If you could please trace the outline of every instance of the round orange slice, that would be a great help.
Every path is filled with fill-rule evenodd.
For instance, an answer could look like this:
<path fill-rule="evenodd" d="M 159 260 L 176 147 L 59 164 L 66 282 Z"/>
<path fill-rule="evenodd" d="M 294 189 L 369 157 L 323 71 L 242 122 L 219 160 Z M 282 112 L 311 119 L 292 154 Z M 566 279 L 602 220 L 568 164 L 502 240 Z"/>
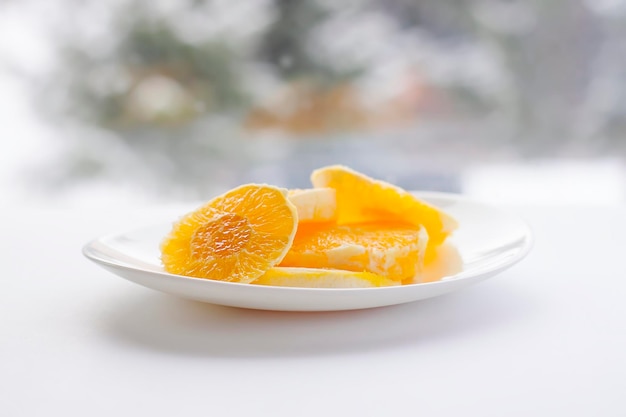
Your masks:
<path fill-rule="evenodd" d="M 279 266 L 315 268 L 329 268 L 360 272 L 365 271 L 381 275 L 395 281 L 411 279 L 420 273 L 423 262 L 424 253 L 428 238 L 424 229 L 410 226 L 385 223 L 368 223 L 366 224 L 336 225 L 314 225 L 300 224 L 294 240 L 290 249 Z"/>
<path fill-rule="evenodd" d="M 374 287 L 395 286 L 400 285 L 400 283 L 370 272 L 356 272 L 343 270 L 331 269 L 288 267 L 273 267 L 251 284 L 291 287 L 316 288 L 367 288 Z"/>
<path fill-rule="evenodd" d="M 428 233 L 430 246 L 435 246 L 443 242 L 448 235 L 457 228 L 457 222 L 450 216 L 441 210 L 419 199 L 412 194 L 398 187 L 383 181 L 375 180 L 344 166 L 336 165 L 326 167 L 313 171 L 311 178 L 314 187 L 328 187 L 336 189 L 337 211 L 337 222 L 341 224 L 388 221 L 404 222 L 414 226 L 423 226 Z"/>
<path fill-rule="evenodd" d="M 297 228 L 297 214 L 295 206 L 287 199 L 287 191 L 273 186 L 249 184 L 241 186 L 213 199 L 195 211 L 188 214 L 175 223 L 171 231 L 161 244 L 162 261 L 166 272 L 193 277 L 245 283 L 252 282 L 282 260 L 292 244 Z"/>

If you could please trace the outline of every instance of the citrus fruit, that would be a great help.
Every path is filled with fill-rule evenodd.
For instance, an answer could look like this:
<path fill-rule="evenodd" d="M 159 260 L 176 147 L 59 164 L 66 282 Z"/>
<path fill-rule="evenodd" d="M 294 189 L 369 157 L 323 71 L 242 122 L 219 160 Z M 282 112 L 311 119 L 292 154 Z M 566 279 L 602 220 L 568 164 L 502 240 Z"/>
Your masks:
<path fill-rule="evenodd" d="M 247 283 L 253 281 L 282 260 L 292 243 L 297 227 L 297 214 L 295 206 L 287 199 L 287 191 L 272 186 L 250 184 L 241 186 L 213 199 L 198 209 L 186 215 L 176 223 L 161 245 L 162 261 L 166 272 L 193 277 Z"/>
<path fill-rule="evenodd" d="M 424 266 L 422 273 L 413 280 L 402 282 L 406 284 L 432 282 L 440 280 L 444 277 L 452 276 L 462 271 L 463 267 L 463 261 L 459 251 L 451 242 L 447 241 L 442 244 L 434 248 L 432 259 L 425 259 Z"/>
<path fill-rule="evenodd" d="M 400 283 L 370 272 L 357 272 L 333 269 L 290 267 L 273 267 L 251 284 L 291 287 L 318 288 L 361 288 L 391 286 L 395 286 L 400 285 Z"/>
<path fill-rule="evenodd" d="M 313 189 L 298 189 L 290 190 L 288 196 L 289 200 L 295 205 L 298 213 L 298 222 L 327 222 L 336 220 L 336 193 L 334 189 L 330 188 L 315 188 Z"/>
<path fill-rule="evenodd" d="M 384 276 L 395 281 L 411 278 L 420 272 L 425 248 L 428 238 L 424 228 L 388 223 L 365 223 L 363 224 L 340 225 L 330 224 L 325 225 L 309 224 L 300 224 L 292 245 L 279 266 L 340 269 L 358 272 L 366 271 Z"/>
<path fill-rule="evenodd" d="M 419 199 L 410 193 L 398 187 L 383 181 L 375 180 L 365 175 L 343 166 L 335 165 L 314 170 L 310 178 L 315 188 L 328 187 L 336 189 L 337 209 L 337 222 L 341 224 L 388 221 L 396 221 L 403 222 L 416 226 L 423 226 L 429 234 L 429 246 L 435 246 L 441 243 L 457 227 L 457 223 L 453 218 L 437 208 Z"/>

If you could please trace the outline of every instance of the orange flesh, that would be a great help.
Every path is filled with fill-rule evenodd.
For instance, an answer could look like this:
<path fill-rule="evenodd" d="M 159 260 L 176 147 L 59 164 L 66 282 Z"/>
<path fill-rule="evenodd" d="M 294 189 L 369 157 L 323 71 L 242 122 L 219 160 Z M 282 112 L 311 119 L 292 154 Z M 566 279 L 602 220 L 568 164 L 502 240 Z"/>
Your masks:
<path fill-rule="evenodd" d="M 412 278 L 420 272 L 422 266 L 425 247 L 427 243 L 427 236 L 423 230 L 407 225 L 387 223 L 366 223 L 368 224 L 310 226 L 300 225 L 290 249 L 279 266 L 339 269 L 358 272 L 365 271 L 381 275 L 396 281 Z"/>
<path fill-rule="evenodd" d="M 315 170 L 311 177 L 312 182 L 315 187 L 328 187 L 336 189 L 338 224 L 345 224 L 367 222 L 396 221 L 405 222 L 414 226 L 424 226 L 429 234 L 429 246 L 435 246 L 443 242 L 448 235 L 457 227 L 456 221 L 445 213 L 433 206 L 419 199 L 407 191 L 386 182 L 373 179 L 343 166 L 331 166 Z"/>
<path fill-rule="evenodd" d="M 196 258 L 221 257 L 232 255 L 241 251 L 248 242 L 252 233 L 253 232 L 247 219 L 235 214 L 225 214 L 217 219 L 202 225 L 194 232 L 190 243 L 192 256 Z"/>
<path fill-rule="evenodd" d="M 294 237 L 297 225 L 296 207 L 287 200 L 286 191 L 271 186 L 250 184 L 236 188 L 212 200 L 195 211 L 185 216 L 173 226 L 172 230 L 161 245 L 162 260 L 165 270 L 171 273 L 193 277 L 249 283 L 253 281 L 282 260 Z"/>
<path fill-rule="evenodd" d="M 395 286 L 400 285 L 400 283 L 373 273 L 365 272 L 357 272 L 333 269 L 324 269 L 293 267 L 274 267 L 252 283 L 258 285 L 270 285 L 292 287 L 321 288 L 361 288 L 376 287 Z"/>
<path fill-rule="evenodd" d="M 376 180 L 341 166 L 332 166 L 317 170 L 311 175 L 315 188 L 328 187 L 334 190 L 333 215 L 324 223 L 325 217 L 313 211 L 313 216 L 318 222 L 298 222 L 297 212 L 302 209 L 311 211 L 311 204 L 323 204 L 316 208 L 327 209 L 327 202 L 319 197 L 300 198 L 302 207 L 297 207 L 287 199 L 287 191 L 270 186 L 249 184 L 229 191 L 182 218 L 162 243 L 162 260 L 166 271 L 186 276 L 266 285 L 309 286 L 343 286 L 358 287 L 429 282 L 457 272 L 463 266 L 458 253 L 444 240 L 458 226 L 452 217 L 396 186 Z"/>

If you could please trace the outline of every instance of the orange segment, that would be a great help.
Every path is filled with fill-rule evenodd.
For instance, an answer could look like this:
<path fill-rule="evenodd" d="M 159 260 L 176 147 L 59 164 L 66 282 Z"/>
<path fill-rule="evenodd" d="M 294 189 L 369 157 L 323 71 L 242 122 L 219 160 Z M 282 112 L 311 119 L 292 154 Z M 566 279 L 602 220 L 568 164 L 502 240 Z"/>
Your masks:
<path fill-rule="evenodd" d="M 259 285 L 268 285 L 290 287 L 321 288 L 367 288 L 372 287 L 395 286 L 400 285 L 399 282 L 391 280 L 382 276 L 368 272 L 357 272 L 333 269 L 304 268 L 294 267 L 274 267 L 252 283 Z"/>
<path fill-rule="evenodd" d="M 424 266 L 422 273 L 413 280 L 408 280 L 402 283 L 404 284 L 421 283 L 432 282 L 440 280 L 444 277 L 455 275 L 463 270 L 463 261 L 459 251 L 451 242 L 447 241 L 442 244 L 434 248 L 431 260 L 425 259 Z"/>
<path fill-rule="evenodd" d="M 166 272 L 193 277 L 247 283 L 253 281 L 282 260 L 292 243 L 297 227 L 297 215 L 295 206 L 287 200 L 287 191 L 272 186 L 251 184 L 239 187 L 215 198 L 195 211 L 186 215 L 176 223 L 161 245 L 162 261 Z"/>
<path fill-rule="evenodd" d="M 336 220 L 336 193 L 334 189 L 330 188 L 315 188 L 311 189 L 299 189 L 289 190 L 288 198 L 295 205 L 298 212 L 298 218 L 300 223 L 305 222 L 327 222 Z"/>
<path fill-rule="evenodd" d="M 342 225 L 312 225 L 300 224 L 291 248 L 279 266 L 318 268 L 332 268 L 358 272 L 365 271 L 382 275 L 396 281 L 413 277 L 420 272 L 425 248 L 428 238 L 423 228 L 385 223 L 370 223 L 366 224 Z"/>
<path fill-rule="evenodd" d="M 327 187 L 334 188 L 337 192 L 337 223 L 342 224 L 369 222 L 392 221 L 405 222 L 414 226 L 424 226 L 429 235 L 429 245 L 435 246 L 441 243 L 457 226 L 457 222 L 451 217 L 437 208 L 421 200 L 404 190 L 391 184 L 374 179 L 343 166 L 336 165 L 322 168 L 314 171 L 310 179 L 315 187 Z"/>

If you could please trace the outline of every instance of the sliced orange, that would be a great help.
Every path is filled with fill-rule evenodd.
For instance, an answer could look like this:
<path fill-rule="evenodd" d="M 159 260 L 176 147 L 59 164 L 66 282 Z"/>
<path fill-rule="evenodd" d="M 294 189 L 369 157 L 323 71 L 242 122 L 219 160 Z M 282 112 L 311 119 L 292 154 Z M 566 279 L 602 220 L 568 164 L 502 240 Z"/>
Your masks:
<path fill-rule="evenodd" d="M 249 184 L 241 186 L 215 198 L 195 211 L 186 215 L 176 223 L 161 245 L 162 259 L 165 270 L 171 273 L 193 277 L 247 283 L 252 282 L 282 260 L 292 243 L 297 227 L 297 214 L 295 206 L 287 199 L 287 191 L 273 186 Z"/>
<path fill-rule="evenodd" d="M 325 167 L 312 172 L 311 179 L 314 187 L 328 187 L 336 189 L 337 207 L 337 222 L 341 224 L 388 221 L 400 221 L 416 226 L 424 226 L 429 236 L 429 245 L 435 246 L 441 243 L 457 226 L 457 221 L 441 210 L 421 200 L 410 193 L 398 187 L 383 181 L 373 179 L 344 166 L 337 165 Z"/>
<path fill-rule="evenodd" d="M 370 272 L 357 272 L 333 269 L 290 267 L 274 267 L 251 284 L 291 287 L 320 288 L 367 288 L 372 287 L 395 286 L 400 285 L 400 283 Z"/>
<path fill-rule="evenodd" d="M 358 272 L 366 271 L 384 276 L 395 281 L 399 281 L 413 277 L 420 272 L 428 238 L 424 229 L 410 226 L 386 223 L 368 223 L 366 224 L 336 225 L 300 224 L 291 248 L 279 266 L 340 269 Z"/>
<path fill-rule="evenodd" d="M 446 242 L 434 248 L 431 259 L 426 259 L 422 273 L 413 280 L 404 281 L 403 284 L 421 283 L 432 282 L 440 280 L 444 277 L 454 275 L 462 271 L 463 267 L 463 260 L 456 246 L 447 240 Z"/>
<path fill-rule="evenodd" d="M 298 218 L 299 222 L 327 222 L 336 220 L 336 193 L 334 189 L 330 188 L 314 188 L 312 189 L 299 189 L 289 190 L 288 198 L 296 207 L 298 214 Z"/>

